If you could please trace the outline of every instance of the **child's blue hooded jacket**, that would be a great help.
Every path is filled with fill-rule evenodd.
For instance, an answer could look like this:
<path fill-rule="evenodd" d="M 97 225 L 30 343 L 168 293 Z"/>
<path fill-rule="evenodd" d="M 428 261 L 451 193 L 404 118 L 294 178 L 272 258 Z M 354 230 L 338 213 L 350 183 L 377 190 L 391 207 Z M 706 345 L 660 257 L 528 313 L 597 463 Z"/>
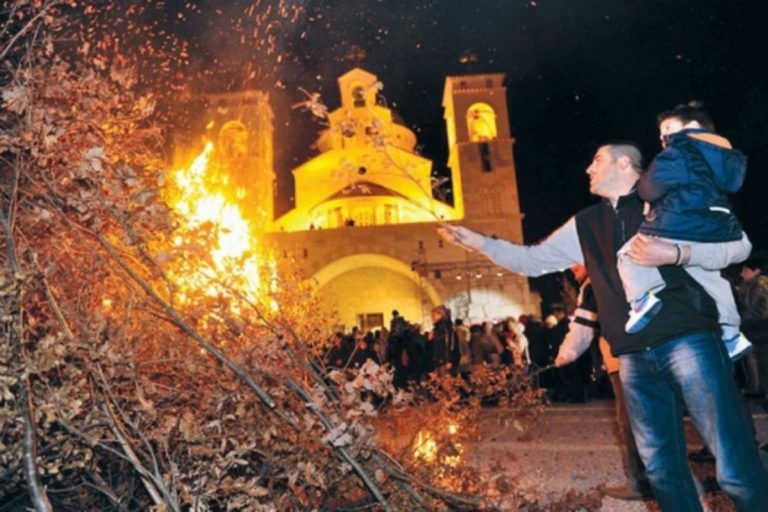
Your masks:
<path fill-rule="evenodd" d="M 745 177 L 747 160 L 745 155 L 732 147 L 727 139 L 709 131 L 698 129 L 686 129 L 671 135 L 669 145 L 655 158 L 646 171 L 642 173 L 637 188 L 639 196 L 650 203 L 651 209 L 639 229 L 641 233 L 668 238 L 700 242 L 721 242 L 739 240 L 742 236 L 741 224 L 733 213 L 727 196 L 736 192 L 742 185 Z"/>

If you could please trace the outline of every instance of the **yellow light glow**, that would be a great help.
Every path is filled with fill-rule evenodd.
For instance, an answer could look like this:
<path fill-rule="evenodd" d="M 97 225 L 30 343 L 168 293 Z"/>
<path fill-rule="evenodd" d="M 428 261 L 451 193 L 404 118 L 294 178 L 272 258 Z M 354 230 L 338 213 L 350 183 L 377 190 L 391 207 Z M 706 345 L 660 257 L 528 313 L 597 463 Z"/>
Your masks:
<path fill-rule="evenodd" d="M 438 458 L 440 450 L 434 436 L 430 431 L 422 430 L 417 433 L 414 442 L 413 456 L 416 460 L 420 459 L 430 463 L 437 461 L 445 465 L 453 467 L 457 466 L 460 462 L 463 451 L 463 446 L 459 443 L 452 443 L 450 447 L 453 454 L 449 455 L 443 454 Z M 458 424 L 452 423 L 447 426 L 448 434 L 452 436 L 457 434 L 459 430 Z"/>
<path fill-rule="evenodd" d="M 431 433 L 422 431 L 418 431 L 414 444 L 415 445 L 414 452 L 414 457 L 417 459 L 423 459 L 428 462 L 433 462 L 437 455 L 437 445 Z"/>
<path fill-rule="evenodd" d="M 172 238 L 175 247 L 200 245 L 201 235 L 206 245 L 203 249 L 210 258 L 202 257 L 197 264 L 186 259 L 176 268 L 170 269 L 169 275 L 181 290 L 180 301 L 185 302 L 189 291 L 200 290 L 210 297 L 229 295 L 231 290 L 249 301 L 256 302 L 261 286 L 260 273 L 262 266 L 274 274 L 275 268 L 259 250 L 256 231 L 251 220 L 245 217 L 240 205 L 235 202 L 238 194 L 229 194 L 227 187 L 231 181 L 221 165 L 215 165 L 214 143 L 210 141 L 188 167 L 177 169 L 173 174 L 168 204 L 182 220 L 182 224 Z M 278 282 L 274 278 L 270 288 L 276 287 Z"/>

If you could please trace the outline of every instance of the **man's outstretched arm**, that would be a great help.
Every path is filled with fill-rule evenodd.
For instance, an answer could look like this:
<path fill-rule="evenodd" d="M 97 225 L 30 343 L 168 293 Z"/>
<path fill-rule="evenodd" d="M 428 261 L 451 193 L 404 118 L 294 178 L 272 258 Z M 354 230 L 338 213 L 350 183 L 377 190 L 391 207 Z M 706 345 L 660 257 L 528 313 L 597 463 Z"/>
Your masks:
<path fill-rule="evenodd" d="M 564 270 L 574 263 L 583 264 L 583 258 L 576 228 L 575 219 L 573 217 L 541 242 L 535 245 L 520 245 L 482 235 L 462 226 L 447 225 L 438 229 L 438 233 L 446 240 L 465 249 L 481 253 L 499 265 L 519 274 L 530 276 L 539 276 L 545 274 Z"/>

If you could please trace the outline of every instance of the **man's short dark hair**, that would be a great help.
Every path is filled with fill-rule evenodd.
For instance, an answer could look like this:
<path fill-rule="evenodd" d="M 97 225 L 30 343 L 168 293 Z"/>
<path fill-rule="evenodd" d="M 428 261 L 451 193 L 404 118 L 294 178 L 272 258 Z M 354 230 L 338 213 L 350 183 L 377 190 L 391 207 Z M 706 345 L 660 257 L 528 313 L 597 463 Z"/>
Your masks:
<path fill-rule="evenodd" d="M 742 263 L 742 268 L 746 267 L 752 270 L 758 270 L 762 273 L 766 272 L 765 271 L 766 265 L 766 259 L 762 257 L 758 256 L 754 256 L 749 258 Z"/>
<path fill-rule="evenodd" d="M 616 159 L 622 156 L 627 156 L 630 160 L 631 166 L 639 171 L 642 171 L 644 165 L 642 152 L 638 144 L 630 140 L 617 140 L 613 141 L 609 141 L 604 145 L 607 146 L 612 157 Z"/>
<path fill-rule="evenodd" d="M 392 316 L 394 317 L 399 316 L 399 311 L 395 309 L 396 310 L 392 310 Z"/>
<path fill-rule="evenodd" d="M 715 129 L 714 121 L 711 115 L 702 108 L 702 103 L 698 101 L 691 101 L 686 104 L 680 104 L 669 110 L 660 113 L 657 117 L 657 126 L 660 126 L 662 122 L 668 119 L 675 118 L 679 119 L 684 125 L 694 121 L 698 122 L 702 128 L 712 131 Z"/>

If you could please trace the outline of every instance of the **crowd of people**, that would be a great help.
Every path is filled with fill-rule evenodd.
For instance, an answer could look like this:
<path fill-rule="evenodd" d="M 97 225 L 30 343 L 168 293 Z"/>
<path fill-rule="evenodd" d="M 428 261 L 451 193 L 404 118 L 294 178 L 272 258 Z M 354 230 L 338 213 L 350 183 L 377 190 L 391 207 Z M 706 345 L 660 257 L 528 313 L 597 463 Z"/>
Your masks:
<path fill-rule="evenodd" d="M 451 312 L 447 307 L 440 305 L 431 310 L 433 328 L 424 331 L 421 324 L 410 322 L 396 310 L 392 311 L 391 325 L 364 332 L 355 326 L 349 333 L 337 332 L 331 336 L 330 347 L 324 359 L 325 367 L 337 369 L 353 369 L 361 367 L 368 359 L 380 364 L 388 363 L 394 371 L 393 384 L 399 388 L 427 379 L 430 374 L 470 376 L 478 364 L 494 369 L 515 366 L 531 373 L 535 385 L 547 389 L 547 397 L 553 401 L 582 402 L 595 397 L 602 398 L 610 396 L 609 386 L 598 350 L 593 350 L 581 356 L 575 364 L 555 369 L 554 363 L 559 348 L 568 333 L 569 318 L 563 306 L 555 305 L 543 322 L 536 314 L 527 314 L 496 321 L 490 320 L 469 323 L 460 318 L 453 319 Z"/>
<path fill-rule="evenodd" d="M 447 374 L 469 376 L 476 364 L 487 364 L 495 368 L 505 365 L 526 366 L 530 361 L 527 338 L 524 323 L 527 317 L 521 317 L 521 321 L 511 317 L 495 323 L 490 321 L 466 325 L 463 319 L 453 318 L 451 312 L 447 307 L 440 305 L 431 310 L 432 326 L 431 330 L 424 330 L 421 324 L 410 322 L 396 310 L 393 310 L 389 328 L 382 326 L 378 329 L 364 332 L 354 326 L 350 333 L 338 332 L 332 335 L 331 347 L 325 358 L 326 366 L 332 368 L 353 368 L 362 366 L 369 359 L 379 364 L 388 363 L 394 370 L 394 386 L 399 387 L 426 379 L 432 373 L 442 376 Z"/>

